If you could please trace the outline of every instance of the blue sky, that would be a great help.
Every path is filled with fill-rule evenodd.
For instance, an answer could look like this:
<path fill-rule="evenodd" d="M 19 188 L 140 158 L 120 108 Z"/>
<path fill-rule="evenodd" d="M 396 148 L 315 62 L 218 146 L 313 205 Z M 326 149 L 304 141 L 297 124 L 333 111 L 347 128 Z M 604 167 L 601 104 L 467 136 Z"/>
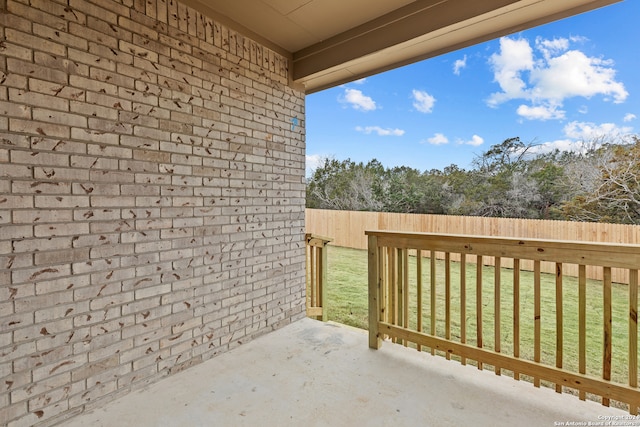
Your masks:
<path fill-rule="evenodd" d="M 421 170 L 442 169 L 451 164 L 468 169 L 474 157 L 510 137 L 519 137 L 523 142 L 540 145 L 539 150 L 574 149 L 579 143 L 592 141 L 600 136 L 638 134 L 640 122 L 640 0 L 627 0 L 620 3 L 488 42 L 307 96 L 306 102 L 307 150 L 307 174 L 325 157 L 366 162 L 376 157 L 385 167 L 408 166 Z"/>

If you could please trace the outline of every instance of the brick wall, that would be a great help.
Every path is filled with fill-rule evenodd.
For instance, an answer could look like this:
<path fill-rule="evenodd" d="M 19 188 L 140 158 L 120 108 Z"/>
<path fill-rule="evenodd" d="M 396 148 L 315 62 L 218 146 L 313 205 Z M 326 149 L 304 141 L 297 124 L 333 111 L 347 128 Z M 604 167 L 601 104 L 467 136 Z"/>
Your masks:
<path fill-rule="evenodd" d="M 0 425 L 53 424 L 223 352 L 254 337 L 304 316 L 304 94 L 288 86 L 288 59 L 174 0 L 0 0 Z"/>

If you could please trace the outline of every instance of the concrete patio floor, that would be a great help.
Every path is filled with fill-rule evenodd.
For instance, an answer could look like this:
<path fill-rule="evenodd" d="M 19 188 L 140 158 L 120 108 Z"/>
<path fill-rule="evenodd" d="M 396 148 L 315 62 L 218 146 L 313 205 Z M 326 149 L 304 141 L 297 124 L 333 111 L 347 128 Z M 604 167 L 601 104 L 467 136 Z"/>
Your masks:
<path fill-rule="evenodd" d="M 574 396 L 556 393 L 546 388 L 536 389 L 530 384 L 450 361 L 386 342 L 380 350 L 369 350 L 366 332 L 343 326 L 304 319 L 201 364 L 109 403 L 103 407 L 65 422 L 64 426 L 137 426 L 403 426 L 552 426 L 570 422 L 599 422 L 605 416 L 628 416 L 627 412 L 588 401 L 584 403 Z"/>

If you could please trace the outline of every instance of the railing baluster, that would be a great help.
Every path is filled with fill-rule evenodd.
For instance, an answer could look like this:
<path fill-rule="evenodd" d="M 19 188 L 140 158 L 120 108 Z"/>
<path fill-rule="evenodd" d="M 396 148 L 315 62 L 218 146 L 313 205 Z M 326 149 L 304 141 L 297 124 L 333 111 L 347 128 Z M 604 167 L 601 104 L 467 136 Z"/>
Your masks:
<path fill-rule="evenodd" d="M 579 290 L 578 301 L 579 306 L 578 313 L 578 331 L 579 335 L 578 340 L 578 364 L 579 373 L 584 374 L 586 373 L 586 266 L 581 264 L 578 269 L 578 292 Z M 583 390 L 579 390 L 579 397 L 582 401 L 586 399 L 586 394 Z"/>
<path fill-rule="evenodd" d="M 460 268 L 460 342 L 465 345 L 466 342 L 466 254 L 461 253 Z M 462 365 L 466 365 L 466 358 L 462 356 L 461 361 Z"/>
<path fill-rule="evenodd" d="M 513 276 L 513 306 L 514 310 L 513 317 L 514 357 L 519 359 L 520 355 L 520 259 L 514 259 Z M 514 371 L 514 379 L 519 380 L 519 372 Z"/>
<path fill-rule="evenodd" d="M 316 306 L 322 307 L 323 303 L 322 298 L 322 292 L 321 288 L 322 284 L 322 274 L 323 270 L 322 255 L 322 251 L 320 247 L 315 247 L 314 251 L 316 259 L 316 276 L 315 283 L 316 291 L 315 289 L 316 302 Z"/>
<path fill-rule="evenodd" d="M 476 320 L 477 342 L 477 348 L 483 348 L 482 319 L 482 281 L 483 259 L 482 255 L 477 255 L 476 268 Z M 483 364 L 481 361 L 477 361 L 478 365 L 478 369 L 483 370 Z"/>
<path fill-rule="evenodd" d="M 422 250 L 417 250 L 416 262 L 417 286 L 416 292 L 417 296 L 417 331 L 422 333 L 423 329 L 423 316 L 422 297 L 423 299 L 422 290 Z M 421 351 L 423 347 L 419 344 L 417 344 L 417 350 Z"/>
<path fill-rule="evenodd" d="M 389 322 L 389 317 L 391 314 L 391 305 L 389 293 L 389 248 L 383 248 L 378 250 L 378 255 L 380 260 L 382 260 L 382 268 L 381 275 L 384 285 L 381 290 L 382 293 L 380 297 L 384 303 L 383 308 L 384 312 L 380 313 L 385 322 Z"/>
<path fill-rule="evenodd" d="M 397 305 L 397 321 L 396 325 L 400 326 L 404 326 L 404 300 L 405 302 L 404 293 L 404 273 L 403 266 L 404 250 L 399 248 L 396 251 L 396 273 L 397 271 L 396 279 Z M 401 344 L 405 343 L 405 340 L 400 338 L 397 342 Z"/>
<path fill-rule="evenodd" d="M 379 297 L 380 319 L 385 322 L 389 322 L 389 303 L 388 280 L 388 251 L 384 248 L 378 248 L 377 252 L 378 254 L 378 266 L 379 270 L 378 275 L 381 285 L 379 291 Z"/>
<path fill-rule="evenodd" d="M 540 362 L 541 358 L 541 281 L 541 264 L 537 259 L 534 263 L 534 362 Z M 539 377 L 534 377 L 534 387 L 540 387 L 540 381 Z"/>
<path fill-rule="evenodd" d="M 445 338 L 450 341 L 451 335 L 451 303 L 450 305 L 451 297 L 451 277 L 450 252 L 446 252 L 445 255 Z M 446 353 L 446 359 L 449 360 L 450 358 L 450 353 Z"/>
<path fill-rule="evenodd" d="M 634 388 L 637 388 L 638 384 L 638 299 L 638 270 L 629 270 L 629 324 L 628 328 L 629 332 L 629 364 L 628 368 L 629 374 L 629 385 Z M 630 406 L 629 410 L 631 414 L 636 415 L 638 414 L 638 406 Z"/>
<path fill-rule="evenodd" d="M 500 295 L 501 287 L 501 257 L 495 257 L 494 276 L 494 350 L 499 353 L 501 352 L 501 340 L 500 317 L 500 303 L 501 293 Z M 494 369 L 496 375 L 501 375 L 501 367 L 496 365 Z"/>
<path fill-rule="evenodd" d="M 430 309 L 430 327 L 431 335 L 436 336 L 436 255 L 435 251 L 430 251 Z M 435 356 L 435 349 L 433 346 L 431 349 L 431 354 Z"/>
<path fill-rule="evenodd" d="M 306 300 L 305 302 L 308 308 L 311 306 L 311 275 L 310 268 L 311 270 L 310 259 L 310 246 L 306 244 L 305 251 L 305 280 Z"/>
<path fill-rule="evenodd" d="M 380 348 L 382 341 L 379 331 L 378 326 L 380 319 L 381 306 L 380 293 L 382 282 L 380 275 L 380 260 L 378 242 L 377 236 L 368 236 L 368 282 L 369 328 L 369 347 L 375 349 Z"/>
<path fill-rule="evenodd" d="M 603 328 L 603 371 L 602 376 L 606 381 L 611 379 L 612 340 L 612 309 L 611 305 L 612 293 L 612 286 L 611 267 L 603 267 L 603 319 L 604 323 Z M 610 399 L 603 397 L 601 402 L 605 406 L 609 406 L 610 402 Z"/>
<path fill-rule="evenodd" d="M 556 368 L 562 368 L 563 364 L 563 268 L 562 263 L 556 263 Z M 562 391 L 562 385 L 558 383 L 555 385 L 556 392 L 561 393 Z"/>
<path fill-rule="evenodd" d="M 317 267 L 315 253 L 314 248 L 315 247 L 311 246 L 309 255 L 310 259 L 310 282 L 311 298 L 310 296 L 311 302 L 311 307 L 317 307 L 317 295 L 316 290 L 315 281 L 317 277 L 317 273 L 316 271 Z"/>
<path fill-rule="evenodd" d="M 403 280 L 402 286 L 403 300 L 403 326 L 408 329 L 409 325 L 409 270 L 408 263 L 409 253 L 408 249 L 403 249 L 402 264 L 402 268 L 403 272 L 402 276 Z M 408 340 L 404 340 L 405 347 L 408 346 Z"/>
<path fill-rule="evenodd" d="M 398 325 L 398 289 L 397 284 L 398 280 L 397 261 L 397 248 L 390 248 L 391 252 L 391 255 L 389 263 L 390 269 L 390 279 L 389 288 L 391 293 L 392 301 L 392 325 Z M 394 337 L 392 341 L 397 344 L 398 338 Z"/>

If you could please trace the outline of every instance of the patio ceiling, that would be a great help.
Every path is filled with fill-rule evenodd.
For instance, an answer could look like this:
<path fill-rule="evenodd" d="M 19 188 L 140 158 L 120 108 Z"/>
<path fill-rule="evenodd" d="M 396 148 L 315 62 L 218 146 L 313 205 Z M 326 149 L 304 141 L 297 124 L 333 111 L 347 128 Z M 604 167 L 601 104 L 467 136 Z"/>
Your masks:
<path fill-rule="evenodd" d="M 254 38 L 290 58 L 293 83 L 302 85 L 306 93 L 310 93 L 505 35 L 614 3 L 618 0 L 385 0 L 184 0 L 188 4 L 224 23 Z"/>

